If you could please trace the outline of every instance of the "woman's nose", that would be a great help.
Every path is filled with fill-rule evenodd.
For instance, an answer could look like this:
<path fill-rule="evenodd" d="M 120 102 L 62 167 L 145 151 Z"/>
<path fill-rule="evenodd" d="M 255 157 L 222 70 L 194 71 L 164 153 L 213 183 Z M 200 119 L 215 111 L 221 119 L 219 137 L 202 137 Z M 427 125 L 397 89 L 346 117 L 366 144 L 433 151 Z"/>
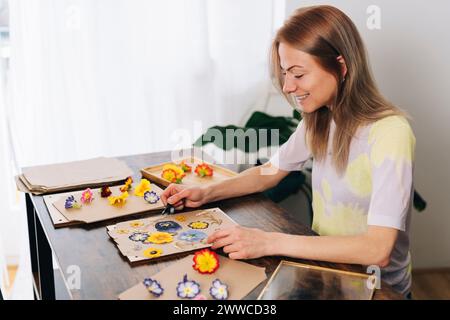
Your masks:
<path fill-rule="evenodd" d="M 285 77 L 285 80 L 283 86 L 283 92 L 284 92 L 288 94 L 295 92 L 296 88 L 296 87 L 293 81 L 288 78 L 290 77 Z"/>

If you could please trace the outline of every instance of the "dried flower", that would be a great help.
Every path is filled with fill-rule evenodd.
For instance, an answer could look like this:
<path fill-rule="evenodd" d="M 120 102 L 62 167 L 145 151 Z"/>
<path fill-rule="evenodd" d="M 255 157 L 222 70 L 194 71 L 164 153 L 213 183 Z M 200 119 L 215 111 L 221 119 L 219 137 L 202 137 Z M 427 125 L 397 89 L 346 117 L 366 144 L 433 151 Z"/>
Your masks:
<path fill-rule="evenodd" d="M 209 224 L 207 222 L 199 221 L 194 221 L 196 222 L 192 222 L 187 226 L 193 229 L 204 229 L 208 228 Z"/>
<path fill-rule="evenodd" d="M 151 191 L 146 191 L 144 194 L 144 198 L 148 203 L 153 204 L 157 203 L 160 199 L 160 197 L 155 193 L 157 192 Z"/>
<path fill-rule="evenodd" d="M 145 250 L 144 249 L 143 255 L 147 258 L 151 258 L 149 259 L 155 258 L 161 256 L 161 254 L 164 252 L 160 249 L 154 248 L 149 248 Z"/>
<path fill-rule="evenodd" d="M 94 199 L 93 197 L 93 193 L 90 188 L 87 188 L 82 194 L 81 199 L 80 199 L 83 204 L 87 204 L 91 203 Z"/>
<path fill-rule="evenodd" d="M 195 298 L 200 292 L 200 285 L 196 281 L 187 279 L 187 274 L 185 274 L 183 278 L 183 281 L 179 282 L 176 289 L 178 298 L 183 298 L 192 299 Z"/>
<path fill-rule="evenodd" d="M 213 298 L 219 300 L 227 300 L 228 298 L 228 286 L 220 281 L 221 280 L 217 279 L 212 282 L 212 286 L 210 289 L 210 293 Z"/>
<path fill-rule="evenodd" d="M 180 164 L 181 169 L 185 172 L 192 172 L 192 167 L 185 162 L 185 160 L 183 160 Z"/>
<path fill-rule="evenodd" d="M 145 239 L 144 243 L 149 243 L 160 244 L 169 243 L 173 241 L 173 237 L 170 233 L 166 232 L 157 232 L 150 234 L 146 240 Z"/>
<path fill-rule="evenodd" d="M 219 259 L 216 253 L 208 249 L 205 249 L 198 251 L 194 254 L 193 261 L 194 261 L 193 268 L 202 274 L 211 274 L 215 272 L 219 267 L 220 266 Z"/>
<path fill-rule="evenodd" d="M 182 229 L 181 225 L 173 221 L 160 221 L 155 224 L 155 229 L 158 231 L 163 232 L 174 233 L 181 229 Z"/>
<path fill-rule="evenodd" d="M 203 177 L 209 177 L 213 176 L 213 170 L 208 164 L 204 163 L 197 165 L 195 172 L 198 176 Z"/>
<path fill-rule="evenodd" d="M 151 190 L 151 184 L 149 180 L 145 179 L 141 179 L 141 180 L 138 186 L 135 188 L 134 195 L 141 197 L 143 197 L 145 193 L 146 192 Z"/>
<path fill-rule="evenodd" d="M 173 164 L 167 164 L 163 166 L 163 171 L 162 169 L 161 177 L 173 183 L 181 183 L 186 174 L 185 173 L 182 168 L 179 167 Z"/>
<path fill-rule="evenodd" d="M 150 278 L 146 278 L 143 282 L 144 285 L 150 293 L 157 297 L 161 296 L 163 294 L 164 290 L 161 286 L 159 282 Z"/>
<path fill-rule="evenodd" d="M 125 184 L 124 186 L 120 187 L 120 191 L 122 192 L 129 191 L 132 187 L 133 180 L 131 176 L 126 179 Z"/>
<path fill-rule="evenodd" d="M 78 203 L 75 199 L 73 195 L 70 195 L 65 201 L 65 208 L 68 209 L 74 208 L 77 209 L 81 208 L 81 204 Z"/>
<path fill-rule="evenodd" d="M 103 186 L 101 189 L 101 197 L 103 198 L 105 198 L 109 197 L 112 193 L 109 187 L 107 186 Z"/>
<path fill-rule="evenodd" d="M 128 192 L 124 192 L 119 196 L 112 196 L 108 197 L 109 203 L 114 206 L 118 206 L 118 207 L 122 206 L 126 203 L 126 199 L 127 199 L 129 195 Z"/>

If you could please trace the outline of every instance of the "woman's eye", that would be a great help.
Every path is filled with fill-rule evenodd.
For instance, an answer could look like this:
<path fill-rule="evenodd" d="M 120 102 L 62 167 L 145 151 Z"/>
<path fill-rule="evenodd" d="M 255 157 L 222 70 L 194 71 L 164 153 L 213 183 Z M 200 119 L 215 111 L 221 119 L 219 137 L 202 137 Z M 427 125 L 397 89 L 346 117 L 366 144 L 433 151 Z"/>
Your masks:
<path fill-rule="evenodd" d="M 294 77 L 297 79 L 299 79 L 303 77 L 303 75 L 295 75 Z"/>

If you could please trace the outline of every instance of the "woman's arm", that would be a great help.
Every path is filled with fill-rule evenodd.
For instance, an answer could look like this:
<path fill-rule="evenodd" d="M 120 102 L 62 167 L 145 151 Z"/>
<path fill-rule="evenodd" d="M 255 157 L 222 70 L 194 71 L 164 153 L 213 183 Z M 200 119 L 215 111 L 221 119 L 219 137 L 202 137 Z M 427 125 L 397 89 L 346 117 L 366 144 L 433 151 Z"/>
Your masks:
<path fill-rule="evenodd" d="M 381 267 L 385 267 L 389 264 L 390 256 L 394 246 L 397 237 L 398 231 L 392 228 L 375 226 L 369 226 L 368 231 L 364 234 L 352 236 L 295 236 L 278 233 L 274 234 L 274 239 L 271 250 L 274 252 L 270 255 L 278 255 L 339 263 L 344 263 L 368 265 L 377 265 Z"/>
<path fill-rule="evenodd" d="M 234 197 L 241 196 L 266 190 L 278 184 L 288 173 L 275 167 L 270 162 L 266 164 L 248 169 L 242 172 L 235 177 L 202 187 L 197 186 L 189 187 L 176 184 L 172 184 L 164 190 L 161 197 L 164 204 L 170 203 L 176 207 L 182 206 L 184 199 L 184 204 L 189 207 L 198 207 L 206 203 Z"/>
<path fill-rule="evenodd" d="M 270 162 L 263 165 L 254 167 L 253 167 L 242 172 L 237 176 L 211 185 L 207 190 L 205 196 L 206 202 L 211 202 L 245 195 L 264 191 L 277 185 L 289 172 L 281 170 L 275 167 Z"/>
<path fill-rule="evenodd" d="M 253 229 L 238 226 L 217 231 L 208 238 L 208 242 L 213 243 L 213 249 L 223 247 L 224 252 L 229 254 L 231 259 L 250 259 L 265 256 L 287 256 L 297 258 L 342 263 L 369 265 L 387 266 L 397 237 L 398 231 L 392 228 L 375 226 L 369 226 L 368 231 L 364 234 L 353 236 L 302 236 L 271 232 L 265 232 L 257 229 Z"/>

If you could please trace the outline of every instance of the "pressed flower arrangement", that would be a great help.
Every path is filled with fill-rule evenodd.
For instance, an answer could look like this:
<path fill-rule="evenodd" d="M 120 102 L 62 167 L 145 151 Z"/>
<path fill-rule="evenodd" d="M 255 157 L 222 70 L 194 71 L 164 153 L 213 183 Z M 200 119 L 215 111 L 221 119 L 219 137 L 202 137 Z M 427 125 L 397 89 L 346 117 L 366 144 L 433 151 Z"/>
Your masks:
<path fill-rule="evenodd" d="M 196 252 L 193 259 L 194 263 L 193 268 L 200 273 L 196 276 L 191 274 L 189 278 L 187 272 L 176 286 L 176 296 L 181 299 L 204 300 L 208 298 L 201 292 L 208 292 L 212 299 L 219 300 L 227 300 L 229 296 L 229 286 L 217 278 L 212 281 L 208 291 L 202 291 L 201 284 L 205 284 L 205 282 L 200 280 L 200 277 L 214 273 L 219 267 L 219 259 L 216 253 L 208 249 L 204 249 Z M 147 291 L 157 298 L 161 296 L 164 292 L 163 284 L 152 278 L 145 278 L 142 283 L 146 287 Z M 144 253 L 148 258 L 158 257 L 162 252 L 162 250 L 154 248 L 148 248 Z"/>

